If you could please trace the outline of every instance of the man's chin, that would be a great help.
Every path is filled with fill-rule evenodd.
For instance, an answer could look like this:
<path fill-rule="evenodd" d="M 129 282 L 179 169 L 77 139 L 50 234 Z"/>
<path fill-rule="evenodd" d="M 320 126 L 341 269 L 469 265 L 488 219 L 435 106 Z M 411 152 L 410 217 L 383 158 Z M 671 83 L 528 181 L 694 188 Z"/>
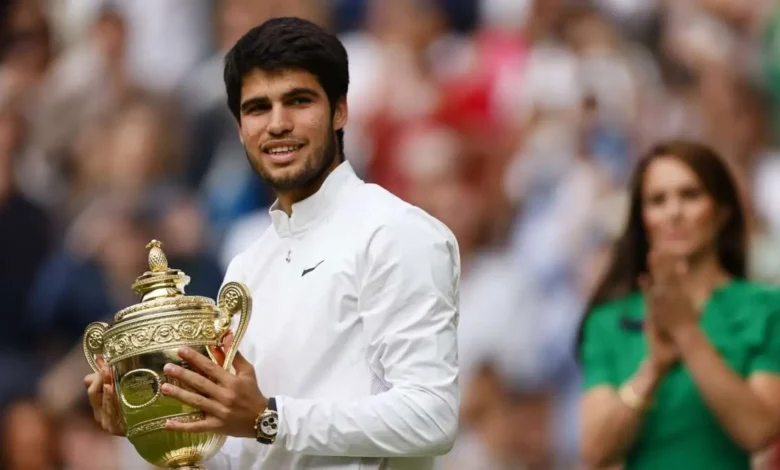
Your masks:
<path fill-rule="evenodd" d="M 261 178 L 265 182 L 276 192 L 283 191 L 291 191 L 305 189 L 316 181 L 325 174 L 336 157 L 326 158 L 318 162 L 314 162 L 312 156 L 297 155 L 297 157 L 289 162 L 280 164 L 268 161 L 261 158 L 250 158 L 249 160 L 254 170 Z"/>
<path fill-rule="evenodd" d="M 305 173 L 293 163 L 285 165 L 275 165 L 271 166 L 264 164 L 260 169 L 257 165 L 253 165 L 256 173 L 260 176 L 262 180 L 276 190 L 284 190 L 295 189 L 300 185 Z"/>
<path fill-rule="evenodd" d="M 288 191 L 295 190 L 303 188 L 307 185 L 307 181 L 300 177 L 279 177 L 277 178 L 270 178 L 266 179 L 269 185 L 276 191 Z"/>

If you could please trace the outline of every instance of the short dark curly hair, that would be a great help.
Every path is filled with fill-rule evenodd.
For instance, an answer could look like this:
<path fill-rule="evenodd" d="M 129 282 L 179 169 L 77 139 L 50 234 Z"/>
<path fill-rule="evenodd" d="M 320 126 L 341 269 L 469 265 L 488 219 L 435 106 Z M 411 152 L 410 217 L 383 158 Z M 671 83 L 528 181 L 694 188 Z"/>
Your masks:
<path fill-rule="evenodd" d="M 349 70 L 348 57 L 345 47 L 337 37 L 316 24 L 298 17 L 281 17 L 271 19 L 252 29 L 237 41 L 225 57 L 224 76 L 228 107 L 236 119 L 240 122 L 241 92 L 243 77 L 253 70 L 276 71 L 291 69 L 305 70 L 315 76 L 327 95 L 333 114 L 338 101 L 347 96 L 349 84 Z M 338 130 L 337 137 L 340 154 L 344 155 L 343 142 L 344 130 Z"/>

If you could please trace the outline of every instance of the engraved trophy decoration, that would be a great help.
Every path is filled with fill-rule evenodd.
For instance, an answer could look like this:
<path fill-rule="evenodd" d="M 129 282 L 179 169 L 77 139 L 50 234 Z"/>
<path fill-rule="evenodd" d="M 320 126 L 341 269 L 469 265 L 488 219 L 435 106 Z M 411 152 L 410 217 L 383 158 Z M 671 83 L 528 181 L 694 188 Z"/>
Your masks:
<path fill-rule="evenodd" d="M 178 347 L 189 346 L 219 364 L 212 351 L 229 331 L 233 314 L 239 314 L 239 320 L 231 346 L 225 353 L 224 368 L 230 371 L 232 362 L 251 317 L 251 298 L 248 290 L 243 284 L 232 282 L 225 284 L 219 292 L 217 305 L 211 298 L 184 295 L 184 288 L 191 279 L 182 271 L 170 268 L 160 242 L 154 240 L 147 245 L 150 270 L 138 278 L 131 288 L 141 296 L 141 302 L 117 312 L 112 326 L 102 322 L 93 322 L 85 329 L 83 347 L 87 360 L 94 371 L 99 371 L 95 356 L 100 354 L 113 371 L 113 380 L 128 438 L 140 455 L 151 464 L 165 468 L 194 470 L 203 468 L 200 463 L 212 457 L 224 444 L 227 437 L 210 432 L 190 433 L 176 432 L 164 429 L 167 419 L 189 422 L 203 419 L 203 414 L 197 409 L 160 393 L 164 382 L 179 382 L 164 375 L 163 366 L 169 362 L 188 367 L 177 354 Z"/>

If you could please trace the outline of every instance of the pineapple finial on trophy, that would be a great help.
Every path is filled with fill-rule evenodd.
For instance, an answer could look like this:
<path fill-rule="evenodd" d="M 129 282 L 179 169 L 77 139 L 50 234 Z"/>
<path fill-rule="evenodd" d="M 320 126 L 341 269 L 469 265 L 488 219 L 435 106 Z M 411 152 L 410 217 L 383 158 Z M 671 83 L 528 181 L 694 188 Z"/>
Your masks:
<path fill-rule="evenodd" d="M 149 270 L 140 276 L 132 286 L 132 289 L 141 296 L 142 301 L 152 300 L 164 297 L 184 295 L 184 287 L 189 283 L 190 279 L 185 273 L 179 270 L 170 268 L 168 259 L 162 249 L 163 243 L 157 240 L 153 240 L 145 246 L 149 250 L 148 255 Z"/>
<path fill-rule="evenodd" d="M 155 273 L 164 272 L 169 269 L 167 257 L 166 256 L 162 249 L 163 243 L 157 240 L 153 240 L 148 244 L 146 245 L 146 249 L 149 249 L 148 260 L 151 272 Z"/>

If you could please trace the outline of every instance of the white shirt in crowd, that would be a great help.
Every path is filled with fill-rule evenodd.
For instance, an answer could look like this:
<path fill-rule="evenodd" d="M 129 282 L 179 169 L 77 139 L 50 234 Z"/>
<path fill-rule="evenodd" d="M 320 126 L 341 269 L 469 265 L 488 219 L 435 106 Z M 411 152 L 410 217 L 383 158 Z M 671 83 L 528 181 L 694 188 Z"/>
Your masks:
<path fill-rule="evenodd" d="M 444 225 L 420 209 L 406 203 L 376 185 L 361 181 L 347 161 L 331 173 L 316 194 L 294 205 L 290 217 L 273 205 L 270 210 L 272 224 L 254 244 L 232 260 L 224 280 L 246 283 L 254 300 L 249 328 L 239 348 L 254 366 L 260 388 L 266 397 L 276 397 L 280 421 L 276 442 L 269 446 L 250 439 L 229 438 L 220 452 L 205 465 L 214 470 L 380 469 L 385 470 L 431 470 L 437 456 L 449 451 L 457 435 L 459 402 L 457 340 L 460 264 L 457 241 Z"/>

